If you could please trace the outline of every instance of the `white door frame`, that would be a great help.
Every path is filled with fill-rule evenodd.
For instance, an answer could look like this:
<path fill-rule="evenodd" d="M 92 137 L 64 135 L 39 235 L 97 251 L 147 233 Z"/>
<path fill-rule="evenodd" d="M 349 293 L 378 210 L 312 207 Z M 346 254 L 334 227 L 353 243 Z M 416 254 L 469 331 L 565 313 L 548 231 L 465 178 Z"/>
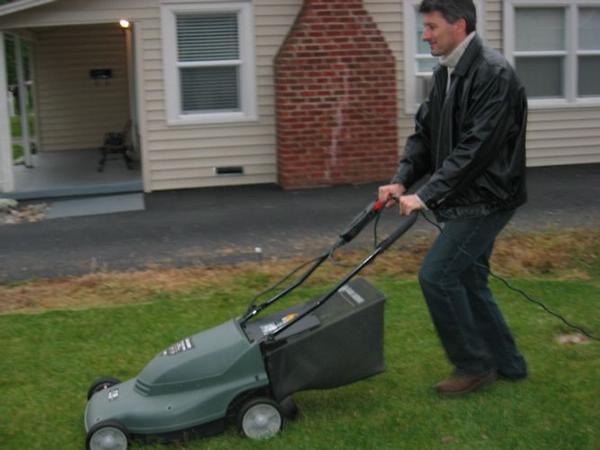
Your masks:
<path fill-rule="evenodd" d="M 25 166 L 29 168 L 33 168 L 33 159 L 31 149 L 30 135 L 27 105 L 27 101 L 29 93 L 26 83 L 24 66 L 23 61 L 23 41 L 19 35 L 13 33 L 13 37 L 15 49 L 15 61 L 19 96 L 19 114 L 21 129 L 21 144 L 23 151 Z"/>
<path fill-rule="evenodd" d="M 10 192 L 14 191 L 14 182 L 12 154 L 12 143 L 10 121 L 8 102 L 8 89 L 5 44 L 5 33 L 0 31 L 0 192 Z"/>
<path fill-rule="evenodd" d="M 134 61 L 133 44 L 132 34 L 133 32 L 131 23 L 129 28 L 124 30 L 126 42 L 127 74 L 128 80 L 129 106 L 131 122 L 131 142 L 135 150 L 139 152 L 138 125 L 135 83 Z"/>
<path fill-rule="evenodd" d="M 133 40 L 132 44 L 133 62 L 133 74 L 135 94 L 136 116 L 139 137 L 138 148 L 140 158 L 143 188 L 145 192 L 151 192 L 151 182 L 150 163 L 148 153 L 147 122 L 145 99 L 145 88 L 144 73 L 145 67 L 144 63 L 142 33 L 142 21 L 137 22 L 133 21 Z"/>

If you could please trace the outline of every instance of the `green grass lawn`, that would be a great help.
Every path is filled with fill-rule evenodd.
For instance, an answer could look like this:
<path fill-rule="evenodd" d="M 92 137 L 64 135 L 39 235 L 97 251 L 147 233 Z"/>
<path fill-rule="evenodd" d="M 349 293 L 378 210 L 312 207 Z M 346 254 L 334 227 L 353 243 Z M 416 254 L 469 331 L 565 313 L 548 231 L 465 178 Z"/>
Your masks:
<path fill-rule="evenodd" d="M 282 434 L 267 442 L 254 442 L 240 438 L 233 429 L 221 436 L 168 446 L 144 447 L 156 449 L 397 449 L 418 450 L 441 449 L 600 449 L 600 344 L 562 345 L 554 337 L 568 330 L 553 318 L 511 292 L 495 284 L 495 291 L 530 366 L 530 378 L 519 383 L 499 382 L 472 396 L 452 400 L 440 398 L 433 393 L 431 385 L 448 375 L 449 369 L 436 338 L 416 281 L 379 277 L 374 284 L 387 295 L 385 344 L 387 370 L 377 377 L 336 390 L 304 392 L 295 395 L 302 417 L 286 426 Z M 257 277 L 238 277 L 227 292 L 199 290 L 186 294 L 157 294 L 142 304 L 80 310 L 57 310 L 36 314 L 0 315 L 0 449 L 66 450 L 84 448 L 83 414 L 86 392 L 91 381 L 101 375 L 112 375 L 122 379 L 133 377 L 161 350 L 179 339 L 220 323 L 242 312 L 250 293 L 256 292 Z M 593 282 L 537 280 L 515 280 L 516 285 L 545 300 L 547 305 L 599 334 L 600 328 L 600 286 Z"/>
<path fill-rule="evenodd" d="M 10 117 L 11 129 L 11 136 L 16 137 L 21 137 L 21 128 L 20 115 Z M 34 119 L 35 117 L 33 113 L 28 113 L 28 122 L 29 132 L 32 136 L 35 132 L 35 128 Z"/>
<path fill-rule="evenodd" d="M 21 125 L 19 116 L 14 116 L 10 118 L 11 128 L 11 136 L 14 138 L 21 138 Z M 13 162 L 23 157 L 23 147 L 18 144 L 12 144 L 13 153 Z M 29 132 L 31 136 L 35 133 L 34 126 L 34 117 L 33 113 L 28 114 L 29 128 Z"/>
<path fill-rule="evenodd" d="M 22 158 L 24 154 L 23 148 L 22 146 L 17 144 L 13 144 L 12 146 L 13 152 L 13 160 L 16 160 Z"/>

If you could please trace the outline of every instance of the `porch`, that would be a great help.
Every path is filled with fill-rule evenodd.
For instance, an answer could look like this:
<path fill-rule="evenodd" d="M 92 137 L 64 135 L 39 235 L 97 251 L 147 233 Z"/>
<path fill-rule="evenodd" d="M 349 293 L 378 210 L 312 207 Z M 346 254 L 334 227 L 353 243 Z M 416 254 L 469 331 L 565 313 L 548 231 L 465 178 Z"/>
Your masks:
<path fill-rule="evenodd" d="M 135 163 L 132 170 L 127 169 L 123 157 L 115 155 L 107 160 L 103 171 L 98 173 L 98 164 L 101 152 L 97 149 L 74 150 L 43 152 L 32 155 L 33 161 L 33 167 L 29 168 L 24 165 L 18 165 L 14 166 L 15 191 L 11 193 L 4 193 L 3 196 L 21 200 L 34 198 L 67 197 L 88 195 L 139 192 L 143 190 L 142 178 L 139 163 Z"/>
<path fill-rule="evenodd" d="M 123 133 L 126 144 L 139 160 L 141 152 L 136 113 L 135 82 L 133 72 L 132 30 L 111 22 L 95 24 L 16 28 L 0 34 L 0 97 L 9 96 L 7 86 L 18 86 L 15 102 L 19 112 L 0 110 L 0 128 L 4 131 L 0 139 L 0 190 L 2 196 L 22 200 L 28 199 L 100 195 L 143 191 L 142 172 L 138 161 L 130 171 L 121 155 L 115 155 L 107 161 L 104 171 L 98 172 L 103 135 L 108 132 Z M 13 65 L 13 72 L 2 70 Z M 10 75 L 7 80 L 1 73 Z M 13 55 L 12 60 L 5 55 Z"/>

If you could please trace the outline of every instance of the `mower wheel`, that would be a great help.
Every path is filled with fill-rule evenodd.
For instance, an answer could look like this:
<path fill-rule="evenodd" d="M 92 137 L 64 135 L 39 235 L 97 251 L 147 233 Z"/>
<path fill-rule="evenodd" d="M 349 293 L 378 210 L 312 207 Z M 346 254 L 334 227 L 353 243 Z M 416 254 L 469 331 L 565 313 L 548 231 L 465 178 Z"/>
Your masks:
<path fill-rule="evenodd" d="M 101 377 L 92 383 L 88 390 L 87 397 L 88 400 L 96 393 L 109 388 L 122 382 L 119 379 L 111 377 Z"/>
<path fill-rule="evenodd" d="M 292 396 L 290 395 L 282 400 L 279 404 L 282 413 L 285 418 L 289 420 L 293 420 L 297 418 L 299 411 L 297 406 Z"/>
<path fill-rule="evenodd" d="M 251 439 L 257 440 L 268 439 L 280 432 L 284 424 L 284 417 L 278 403 L 267 397 L 259 397 L 248 400 L 242 407 L 239 412 L 237 421 L 239 430 L 242 435 Z"/>
<path fill-rule="evenodd" d="M 107 420 L 98 423 L 91 428 L 88 433 L 86 443 L 86 450 L 127 450 L 130 439 L 129 434 L 124 426 L 115 420 Z"/>

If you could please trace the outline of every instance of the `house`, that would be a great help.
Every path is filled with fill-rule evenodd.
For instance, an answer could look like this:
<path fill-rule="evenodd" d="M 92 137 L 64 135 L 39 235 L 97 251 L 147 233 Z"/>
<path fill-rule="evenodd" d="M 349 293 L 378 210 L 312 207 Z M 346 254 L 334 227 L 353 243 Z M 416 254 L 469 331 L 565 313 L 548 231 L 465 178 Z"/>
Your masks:
<path fill-rule="evenodd" d="M 140 158 L 143 191 L 274 182 L 290 188 L 385 180 L 390 176 L 405 138 L 413 131 L 412 117 L 426 92 L 431 71 L 436 62 L 419 38 L 418 0 L 19 0 L 0 5 L 0 103 L 7 104 L 5 37 L 10 36 L 16 47 L 28 44 L 38 156 L 98 148 L 104 132 L 121 129 L 131 120 L 132 142 Z M 515 66 L 529 93 L 528 166 L 600 163 L 600 14 L 600 0 L 476 0 L 479 32 L 489 45 L 501 50 Z M 0 192 L 16 191 L 7 108 L 0 108 Z"/>

